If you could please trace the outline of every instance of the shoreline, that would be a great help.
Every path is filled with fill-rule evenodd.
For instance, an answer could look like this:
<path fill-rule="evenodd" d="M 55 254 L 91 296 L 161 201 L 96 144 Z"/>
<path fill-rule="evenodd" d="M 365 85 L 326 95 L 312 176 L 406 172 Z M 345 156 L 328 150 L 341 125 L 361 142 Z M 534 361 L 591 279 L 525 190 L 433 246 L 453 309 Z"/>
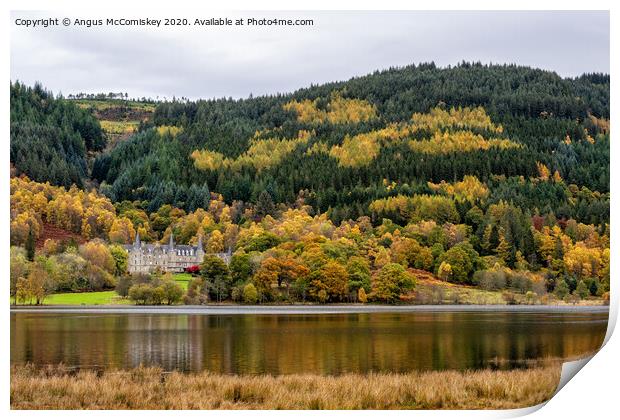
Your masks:
<path fill-rule="evenodd" d="M 50 306 L 10 306 L 10 313 L 71 313 L 150 314 L 205 315 L 296 315 L 386 313 L 445 312 L 480 312 L 551 313 L 609 313 L 609 306 L 571 305 L 250 305 L 209 305 L 195 306 L 191 305 L 175 306 L 139 306 L 133 305 L 101 306 L 70 306 L 66 305 Z"/>

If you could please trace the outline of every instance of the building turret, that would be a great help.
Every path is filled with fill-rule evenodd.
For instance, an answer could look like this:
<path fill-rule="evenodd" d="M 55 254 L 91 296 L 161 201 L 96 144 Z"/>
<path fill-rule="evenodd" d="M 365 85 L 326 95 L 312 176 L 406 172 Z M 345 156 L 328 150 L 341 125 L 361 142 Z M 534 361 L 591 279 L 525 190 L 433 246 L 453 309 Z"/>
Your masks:
<path fill-rule="evenodd" d="M 201 233 L 198 237 L 197 250 L 199 251 L 203 251 L 203 247 L 202 236 Z"/>
<path fill-rule="evenodd" d="M 141 242 L 139 233 L 137 233 L 135 239 L 134 244 L 134 248 L 140 248 L 141 246 Z"/>
<path fill-rule="evenodd" d="M 169 240 L 169 251 L 170 251 L 174 249 L 174 244 L 173 233 L 171 232 Z"/>

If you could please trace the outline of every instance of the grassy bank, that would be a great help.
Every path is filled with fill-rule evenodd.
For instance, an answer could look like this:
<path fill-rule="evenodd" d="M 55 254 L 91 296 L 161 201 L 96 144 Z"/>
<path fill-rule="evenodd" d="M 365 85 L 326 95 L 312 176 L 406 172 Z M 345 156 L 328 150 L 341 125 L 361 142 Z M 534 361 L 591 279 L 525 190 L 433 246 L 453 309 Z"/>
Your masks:
<path fill-rule="evenodd" d="M 132 302 L 127 299 L 124 299 L 114 291 L 105 291 L 101 292 L 71 293 L 65 293 L 49 295 L 45 300 L 45 304 L 54 305 L 102 305 L 125 304 L 131 304 Z"/>
<path fill-rule="evenodd" d="M 122 298 L 114 291 L 103 291 L 101 292 L 67 293 L 52 294 L 45 297 L 44 304 L 47 305 L 109 305 L 132 304 L 130 300 Z M 14 303 L 12 299 L 10 303 Z"/>
<path fill-rule="evenodd" d="M 130 305 L 135 303 L 130 300 L 119 295 L 114 291 L 103 291 L 99 292 L 87 292 L 59 293 L 51 294 L 45 297 L 44 302 L 45 305 Z M 183 273 L 176 273 L 173 277 L 176 282 L 186 291 L 190 280 L 193 279 L 191 275 Z M 13 304 L 14 301 L 12 297 L 9 303 Z"/>
<path fill-rule="evenodd" d="M 555 390 L 560 376 L 560 364 L 547 367 L 511 371 L 435 372 L 418 372 L 403 374 L 384 374 L 329 376 L 312 375 L 262 376 L 234 376 L 205 373 L 165 373 L 159 368 L 141 368 L 125 371 L 108 371 L 98 374 L 92 371 L 69 372 L 61 367 L 41 370 L 29 366 L 11 367 L 11 409 L 491 409 L 519 408 L 539 404 L 549 399 Z"/>

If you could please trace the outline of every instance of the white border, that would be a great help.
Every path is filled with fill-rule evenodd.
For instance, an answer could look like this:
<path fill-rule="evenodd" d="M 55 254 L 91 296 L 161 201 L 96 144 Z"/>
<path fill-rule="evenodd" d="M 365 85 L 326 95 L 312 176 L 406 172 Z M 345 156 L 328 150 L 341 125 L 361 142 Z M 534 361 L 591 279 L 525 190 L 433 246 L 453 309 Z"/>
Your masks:
<path fill-rule="evenodd" d="M 0 174 L 0 189 L 5 200 L 0 211 L 0 218 L 3 224 L 0 254 L 5 282 L 8 278 L 9 210 L 8 199 L 9 167 L 9 61 L 10 53 L 9 34 L 10 30 L 9 17 L 10 10 L 52 10 L 78 12 L 91 10 L 120 11 L 143 11 L 252 10 L 403 10 L 408 9 L 429 10 L 611 10 L 611 74 L 615 75 L 618 66 L 617 41 L 618 9 L 617 2 L 594 0 L 585 3 L 572 0 L 542 2 L 530 0 L 500 2 L 487 0 L 471 1 L 466 3 L 455 0 L 412 3 L 404 0 L 374 2 L 363 0 L 350 3 L 332 0 L 300 1 L 266 0 L 259 2 L 247 0 L 229 1 L 224 4 L 199 4 L 195 2 L 153 0 L 147 1 L 108 0 L 98 3 L 75 0 L 57 0 L 52 2 L 42 0 L 2 1 L 4 12 L 4 25 L 0 25 L 0 34 L 4 60 L 2 70 L 4 83 L 2 87 L 5 100 L 0 104 L 4 143 L 4 167 Z M 532 414 L 533 418 L 560 418 L 564 419 L 609 418 L 617 412 L 617 392 L 614 382 L 618 379 L 620 347 L 617 337 L 609 337 L 616 320 L 620 294 L 613 292 L 607 345 L 588 363 L 585 369 L 542 408 Z M 2 301 L 3 344 L 0 348 L 4 362 L 2 366 L 3 379 L 1 395 L 3 406 L 10 418 L 52 418 L 65 419 L 89 417 L 96 418 L 108 417 L 112 412 L 89 412 L 71 411 L 39 412 L 9 411 L 9 317 L 8 298 Z M 380 413 L 372 411 L 340 412 L 256 412 L 220 411 L 209 413 L 197 412 L 185 412 L 181 415 L 195 418 L 211 415 L 221 418 L 241 418 L 250 415 L 265 418 L 286 418 L 325 415 L 336 418 L 353 417 L 357 419 L 374 418 Z M 425 418 L 501 418 L 518 416 L 530 413 L 532 409 L 504 411 L 449 411 L 419 412 L 403 411 L 391 412 L 389 416 Z M 612 290 L 618 290 L 620 284 L 616 275 L 618 225 L 612 223 Z M 133 412 L 118 412 L 119 416 L 165 418 L 174 413 L 160 412 Z M 618 196 L 618 169 L 611 165 L 611 184 L 612 196 Z M 618 206 L 612 200 L 611 219 L 617 221 Z M 617 84 L 612 80 L 612 105 L 618 96 Z M 612 106 L 612 127 L 617 127 L 618 114 Z M 618 148 L 612 139 L 612 162 L 618 155 Z M 576 50 L 575 60 L 580 56 Z"/>

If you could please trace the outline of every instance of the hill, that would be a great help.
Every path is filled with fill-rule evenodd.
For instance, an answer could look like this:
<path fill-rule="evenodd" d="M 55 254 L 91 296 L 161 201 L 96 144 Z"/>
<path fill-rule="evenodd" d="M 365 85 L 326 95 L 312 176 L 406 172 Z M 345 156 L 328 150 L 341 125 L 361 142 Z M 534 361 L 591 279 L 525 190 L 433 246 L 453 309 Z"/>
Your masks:
<path fill-rule="evenodd" d="M 546 211 L 567 211 L 567 189 L 555 186 L 531 199 L 531 186 L 517 187 L 519 177 L 538 177 L 542 167 L 565 182 L 606 194 L 609 190 L 609 76 L 589 74 L 576 79 L 563 78 L 552 72 L 517 66 L 489 66 L 465 63 L 456 67 L 438 68 L 431 64 L 390 69 L 342 82 L 313 86 L 288 94 L 235 100 L 229 99 L 159 103 L 153 114 L 153 125 L 96 159 L 91 176 L 103 184 L 102 191 L 114 200 L 147 200 L 152 211 L 165 202 L 187 208 L 187 195 L 199 188 L 220 192 L 229 203 L 235 200 L 255 202 L 264 190 L 277 203 L 292 204 L 301 197 L 319 213 L 327 211 L 336 222 L 368 213 L 368 205 L 374 200 L 401 194 L 429 193 L 427 182 L 456 182 L 471 174 L 484 182 L 497 184 L 491 192 L 491 202 L 507 199 Z M 496 176 L 505 177 L 509 187 L 504 187 Z M 566 217 L 577 216 L 570 210 Z"/>
<path fill-rule="evenodd" d="M 48 181 L 54 184 L 70 187 L 73 183 L 81 187 L 88 176 L 87 163 L 87 152 L 92 151 L 101 151 L 105 146 L 105 138 L 98 122 L 88 111 L 83 110 L 61 97 L 56 97 L 38 84 L 31 88 L 17 82 L 10 85 L 10 119 L 11 123 L 10 134 L 10 161 L 18 174 L 26 174 L 32 179 L 42 182 Z"/>
<path fill-rule="evenodd" d="M 605 296 L 609 289 L 609 140 L 609 76 L 587 75 L 569 80 L 553 73 L 519 66 L 487 66 L 465 63 L 457 67 L 437 68 L 433 64 L 391 69 L 343 82 L 314 86 L 289 94 L 235 100 L 173 101 L 128 108 L 122 99 L 78 101 L 55 97 L 38 86 L 12 85 L 11 122 L 11 161 L 14 166 L 11 181 L 11 241 L 16 267 L 33 254 L 32 239 L 44 244 L 41 252 L 65 269 L 70 260 L 81 264 L 71 285 L 62 283 L 53 290 L 101 290 L 112 285 L 124 269 L 108 263 L 114 258 L 92 258 L 114 253 L 122 259 L 123 250 L 113 244 L 130 244 L 138 234 L 144 241 L 166 243 L 173 234 L 177 243 L 197 243 L 201 237 L 207 253 L 233 251 L 227 285 L 207 283 L 199 290 L 188 288 L 185 302 L 198 303 L 229 296 L 232 300 L 344 302 L 372 300 L 390 302 L 401 300 L 431 301 L 494 302 L 559 299 L 569 301 Z M 98 120 L 143 118 L 136 134 L 107 148 Z M 99 264 L 99 270 L 76 258 L 72 243 L 86 240 L 77 251 Z M 51 264 L 34 273 L 49 269 L 52 277 L 58 274 Z M 85 159 L 95 156 L 91 175 Z M 44 264 L 43 254 L 31 264 Z M 96 185 L 87 191 L 79 185 Z"/>

